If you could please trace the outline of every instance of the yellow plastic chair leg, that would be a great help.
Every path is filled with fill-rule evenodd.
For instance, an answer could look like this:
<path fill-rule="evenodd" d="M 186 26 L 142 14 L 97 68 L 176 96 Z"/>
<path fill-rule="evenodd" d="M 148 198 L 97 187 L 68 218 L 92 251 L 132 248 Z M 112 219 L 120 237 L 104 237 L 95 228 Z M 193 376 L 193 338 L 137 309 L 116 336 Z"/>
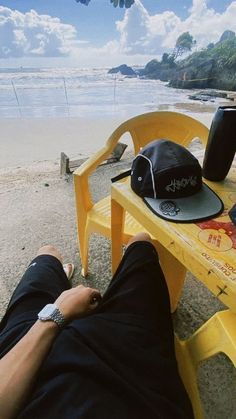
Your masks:
<path fill-rule="evenodd" d="M 189 397 L 190 398 L 194 413 L 194 419 L 204 419 L 204 415 L 200 396 L 197 381 L 197 370 L 192 362 L 191 355 L 188 350 L 188 341 L 181 341 L 176 335 L 175 340 L 175 348 L 178 365 L 179 372 Z"/>
<path fill-rule="evenodd" d="M 89 237 L 89 233 L 86 224 L 84 226 L 82 222 L 81 221 L 78 225 L 78 231 L 80 247 L 80 255 L 82 268 L 81 271 L 81 275 L 84 277 L 86 277 L 88 273 L 88 253 Z"/>
<path fill-rule="evenodd" d="M 112 256 L 112 275 L 113 273 L 113 276 L 117 269 L 122 257 L 122 242 L 124 226 L 125 214 L 125 212 L 122 206 L 121 206 L 116 202 L 112 199 L 111 200 L 111 209 L 113 224 L 112 223 L 111 234 Z"/>
<path fill-rule="evenodd" d="M 161 267 L 163 271 L 166 280 L 170 298 L 171 312 L 173 313 L 177 308 L 178 303 L 180 298 L 186 275 L 186 269 L 169 251 L 158 242 L 154 240 L 154 244 L 159 256 Z"/>

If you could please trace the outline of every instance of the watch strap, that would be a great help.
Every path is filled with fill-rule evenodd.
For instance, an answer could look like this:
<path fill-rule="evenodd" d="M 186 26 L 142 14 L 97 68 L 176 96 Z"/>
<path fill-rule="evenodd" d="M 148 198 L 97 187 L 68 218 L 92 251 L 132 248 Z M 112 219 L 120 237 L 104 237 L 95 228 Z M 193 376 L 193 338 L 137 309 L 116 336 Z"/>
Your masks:
<path fill-rule="evenodd" d="M 66 322 L 65 318 L 61 312 L 58 308 L 56 308 L 51 317 L 54 322 L 62 329 L 65 326 Z"/>

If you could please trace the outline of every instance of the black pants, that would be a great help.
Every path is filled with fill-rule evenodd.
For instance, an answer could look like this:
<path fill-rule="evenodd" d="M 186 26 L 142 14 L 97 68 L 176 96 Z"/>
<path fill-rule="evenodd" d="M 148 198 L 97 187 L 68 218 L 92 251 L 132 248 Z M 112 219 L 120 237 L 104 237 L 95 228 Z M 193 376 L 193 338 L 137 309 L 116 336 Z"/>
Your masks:
<path fill-rule="evenodd" d="M 83 359 L 84 351 L 84 346 L 89 347 L 89 353 L 91 357 L 95 356 L 107 360 L 108 364 L 105 368 L 112 366 L 111 376 L 116 368 L 115 385 L 117 389 L 121 384 L 117 377 L 120 371 L 126 387 L 130 389 L 130 395 L 127 401 L 129 405 L 128 412 L 132 412 L 132 400 L 134 391 L 131 387 L 136 386 L 131 371 L 126 376 L 121 367 L 126 364 L 126 359 L 130 358 L 130 365 L 133 357 L 137 356 L 139 367 L 143 373 L 143 380 L 144 390 L 139 386 L 135 392 L 146 393 L 146 400 L 140 401 L 139 418 L 144 417 L 141 413 L 141 404 L 145 407 L 146 417 L 158 417 L 153 415 L 153 411 L 160 411 L 164 418 L 192 417 L 191 407 L 177 372 L 174 348 L 174 339 L 168 291 L 155 248 L 148 242 L 135 242 L 128 247 L 120 264 L 98 307 L 88 316 L 82 320 L 74 320 L 61 334 L 54 346 L 54 358 L 62 356 L 57 354 L 57 342 L 70 342 L 69 334 L 75 331 L 79 335 L 77 352 L 80 359 L 80 365 L 75 361 L 74 369 L 78 368 L 80 376 L 84 367 Z M 54 256 L 40 255 L 33 260 L 24 274 L 11 299 L 6 313 L 0 325 L 0 356 L 4 355 L 22 338 L 36 320 L 38 312 L 47 304 L 54 302 L 61 292 L 70 288 L 69 282 L 59 261 Z M 149 384 L 150 375 L 150 386 L 163 393 L 159 399 L 154 397 L 152 390 L 146 391 Z M 133 413 L 124 412 L 120 406 L 121 418 L 133 418 Z M 93 417 L 107 417 L 101 409 L 97 416 L 93 413 Z M 145 370 L 153 367 L 154 378 L 151 370 L 148 376 Z M 109 341 L 117 337 L 118 341 L 115 345 Z M 106 406 L 107 412 L 115 417 L 114 413 Z M 49 379 L 50 364 L 47 368 L 47 381 Z M 42 377 L 38 387 L 45 384 Z M 167 383 L 160 386 L 155 380 Z M 155 403 L 160 403 L 160 407 L 156 409 Z M 162 407 L 163 397 L 167 400 Z M 19 417 L 30 417 L 30 410 L 28 415 Z M 166 392 L 165 387 L 170 393 L 170 397 Z M 50 363 L 50 355 L 46 363 Z M 72 416 L 71 417 L 87 417 L 88 416 Z M 159 355 L 160 361 L 155 362 Z M 124 338 L 124 332 L 127 328 L 127 332 Z M 127 343 L 127 334 L 130 347 Z M 148 405 L 151 410 L 148 414 Z M 114 331 L 113 336 L 108 336 Z M 111 349 L 106 352 L 106 347 Z M 168 380 L 173 381 L 168 385 Z M 55 416 L 59 414 L 53 411 Z M 81 400 L 80 405 L 85 402 Z M 42 409 L 39 403 L 38 408 Z M 134 350 L 134 340 L 136 346 Z"/>

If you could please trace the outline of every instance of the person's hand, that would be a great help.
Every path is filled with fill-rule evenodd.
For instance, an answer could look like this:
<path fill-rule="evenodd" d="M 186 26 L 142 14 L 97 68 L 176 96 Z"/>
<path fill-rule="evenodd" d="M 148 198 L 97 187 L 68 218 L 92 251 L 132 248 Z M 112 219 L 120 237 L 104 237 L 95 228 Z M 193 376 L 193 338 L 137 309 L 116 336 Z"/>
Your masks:
<path fill-rule="evenodd" d="M 101 295 L 98 290 L 80 285 L 64 292 L 56 299 L 55 303 L 67 321 L 82 317 L 90 312 L 97 307 L 99 302 L 101 299 Z"/>

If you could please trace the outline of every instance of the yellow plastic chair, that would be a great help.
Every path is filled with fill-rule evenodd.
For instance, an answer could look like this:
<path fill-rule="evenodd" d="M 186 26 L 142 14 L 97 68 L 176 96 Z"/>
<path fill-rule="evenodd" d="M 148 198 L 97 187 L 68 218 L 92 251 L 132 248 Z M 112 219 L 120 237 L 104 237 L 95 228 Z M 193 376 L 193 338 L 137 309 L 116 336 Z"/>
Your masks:
<path fill-rule="evenodd" d="M 194 415 L 195 419 L 203 419 L 204 417 L 203 409 L 197 383 L 197 372 L 199 364 L 203 361 L 219 353 L 223 353 L 226 354 L 236 368 L 236 313 L 233 313 L 229 310 L 225 310 L 214 315 L 187 340 L 180 340 L 176 337 L 175 343 L 176 353 L 180 375 L 187 391 L 193 407 Z"/>
<path fill-rule="evenodd" d="M 184 146 L 188 146 L 191 141 L 195 138 L 199 138 L 204 145 L 206 145 L 209 131 L 206 126 L 193 118 L 180 113 L 161 111 L 157 111 L 140 115 L 130 119 L 121 124 L 111 135 L 107 140 L 102 149 L 82 164 L 74 173 L 74 179 L 77 219 L 78 235 L 80 252 L 82 267 L 82 275 L 86 276 L 88 272 L 88 252 L 89 238 L 91 233 L 99 233 L 109 238 L 111 237 L 110 216 L 110 195 L 96 203 L 93 202 L 89 188 L 89 177 L 99 164 L 107 159 L 120 139 L 125 133 L 129 133 L 133 142 L 135 156 L 139 152 L 140 148 L 144 146 L 155 139 L 159 139 L 163 138 L 172 140 Z M 169 259 L 165 254 L 162 266 L 165 275 L 168 277 L 170 270 L 175 272 L 176 276 L 184 274 L 184 267 L 171 255 Z M 125 220 L 125 226 L 123 239 L 123 243 L 126 244 L 130 237 L 143 230 L 139 224 L 127 213 Z M 165 253 L 159 244 L 158 249 L 159 254 Z"/>

